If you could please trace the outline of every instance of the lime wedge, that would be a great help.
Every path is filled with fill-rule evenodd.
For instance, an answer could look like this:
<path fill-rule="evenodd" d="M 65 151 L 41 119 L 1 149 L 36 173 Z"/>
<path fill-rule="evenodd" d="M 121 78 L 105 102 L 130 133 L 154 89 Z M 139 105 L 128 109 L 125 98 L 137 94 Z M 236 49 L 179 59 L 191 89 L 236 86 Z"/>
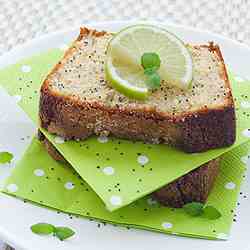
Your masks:
<path fill-rule="evenodd" d="M 192 79 L 192 58 L 184 43 L 174 35 L 161 27 L 150 25 L 140 25 L 142 24 L 128 27 L 122 30 L 113 37 L 110 41 L 107 50 L 107 54 L 105 68 L 106 76 L 111 85 L 126 96 L 139 99 L 145 99 L 151 91 L 146 83 L 147 79 L 144 73 L 144 70 L 141 64 L 141 58 L 144 53 L 155 53 L 159 56 L 161 63 L 158 72 L 162 81 L 162 84 L 173 85 L 183 89 L 187 89 Z"/>

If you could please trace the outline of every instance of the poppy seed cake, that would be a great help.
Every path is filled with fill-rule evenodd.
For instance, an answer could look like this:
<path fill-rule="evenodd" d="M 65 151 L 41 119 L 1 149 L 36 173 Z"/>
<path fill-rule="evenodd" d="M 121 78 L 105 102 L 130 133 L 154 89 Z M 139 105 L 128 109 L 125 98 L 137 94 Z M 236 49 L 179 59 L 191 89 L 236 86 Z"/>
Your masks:
<path fill-rule="evenodd" d="M 161 81 L 161 88 L 155 91 L 145 100 L 136 100 L 130 99 L 113 89 L 105 79 L 104 65 L 107 45 L 112 36 L 111 33 L 97 31 L 86 28 L 81 28 L 81 34 L 46 78 L 41 86 L 40 107 L 39 114 L 42 128 L 67 139 L 84 139 L 94 134 L 110 134 L 122 138 L 136 140 L 140 140 L 151 143 L 164 143 L 180 147 L 187 152 L 201 152 L 210 149 L 228 146 L 234 143 L 236 134 L 234 105 L 230 86 L 225 66 L 219 47 L 213 44 L 195 46 L 188 45 L 193 61 L 193 79 L 191 88 L 185 91 L 169 85 L 165 82 Z"/>

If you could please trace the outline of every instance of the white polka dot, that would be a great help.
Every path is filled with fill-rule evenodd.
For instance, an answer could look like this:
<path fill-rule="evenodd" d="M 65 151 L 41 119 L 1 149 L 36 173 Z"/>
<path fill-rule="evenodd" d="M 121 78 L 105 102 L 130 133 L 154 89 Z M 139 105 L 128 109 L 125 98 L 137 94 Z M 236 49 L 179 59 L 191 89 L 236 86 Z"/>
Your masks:
<path fill-rule="evenodd" d="M 115 169 L 113 167 L 109 166 L 104 168 L 102 169 L 104 170 L 102 170 L 104 174 L 109 175 L 113 175 L 115 173 Z"/>
<path fill-rule="evenodd" d="M 168 229 L 172 228 L 173 224 L 172 226 L 172 223 L 168 222 L 164 222 L 163 221 L 162 226 L 164 229 Z"/>
<path fill-rule="evenodd" d="M 68 183 L 65 183 L 64 187 L 69 190 L 71 190 L 75 187 L 74 183 L 70 182 L 66 182 Z"/>
<path fill-rule="evenodd" d="M 16 103 L 20 102 L 22 98 L 22 96 L 20 95 L 14 95 L 13 98 L 15 99 Z"/>
<path fill-rule="evenodd" d="M 59 144 L 63 144 L 65 141 L 63 137 L 57 136 L 54 138 L 55 143 Z"/>
<path fill-rule="evenodd" d="M 250 158 L 250 156 L 248 155 L 241 157 L 241 162 L 244 162 L 242 163 L 247 164 Z"/>
<path fill-rule="evenodd" d="M 59 50 L 60 49 L 64 51 L 65 51 L 70 47 L 66 44 L 62 44 L 59 46 Z"/>
<path fill-rule="evenodd" d="M 237 75 L 234 79 L 239 82 L 244 82 L 244 79 L 242 77 L 238 76 Z"/>
<path fill-rule="evenodd" d="M 113 206 L 120 206 L 122 203 L 122 198 L 119 196 L 113 195 L 112 197 L 111 195 L 110 202 Z"/>
<path fill-rule="evenodd" d="M 149 205 L 153 205 L 157 204 L 157 201 L 151 198 L 149 198 L 148 197 L 147 202 Z"/>
<path fill-rule="evenodd" d="M 31 71 L 31 67 L 28 65 L 22 65 L 21 70 L 21 71 L 25 73 L 29 73 Z"/>
<path fill-rule="evenodd" d="M 137 157 L 137 160 L 139 164 L 144 165 L 148 163 L 149 161 L 148 157 L 144 155 L 141 155 Z"/>
<path fill-rule="evenodd" d="M 232 182 L 229 182 L 225 184 L 225 188 L 231 190 L 235 189 L 236 185 L 236 184 Z"/>
<path fill-rule="evenodd" d="M 228 235 L 224 233 L 221 233 L 217 234 L 217 239 L 221 239 L 225 240 L 228 239 Z"/>
<path fill-rule="evenodd" d="M 12 193 L 17 191 L 18 190 L 18 186 L 15 184 L 10 184 L 7 186 L 7 190 L 10 192 L 12 192 Z"/>
<path fill-rule="evenodd" d="M 243 136 L 250 138 L 250 129 L 246 129 L 242 132 Z"/>
<path fill-rule="evenodd" d="M 108 141 L 108 137 L 103 135 L 100 136 L 96 139 L 101 143 L 107 143 Z"/>
<path fill-rule="evenodd" d="M 44 175 L 45 174 L 43 170 L 41 169 L 37 169 L 35 170 L 34 171 L 34 175 L 39 176 L 39 177 Z"/>
<path fill-rule="evenodd" d="M 248 109 L 249 107 L 250 109 L 250 102 L 248 101 L 242 101 L 241 103 L 241 107 L 244 108 Z"/>

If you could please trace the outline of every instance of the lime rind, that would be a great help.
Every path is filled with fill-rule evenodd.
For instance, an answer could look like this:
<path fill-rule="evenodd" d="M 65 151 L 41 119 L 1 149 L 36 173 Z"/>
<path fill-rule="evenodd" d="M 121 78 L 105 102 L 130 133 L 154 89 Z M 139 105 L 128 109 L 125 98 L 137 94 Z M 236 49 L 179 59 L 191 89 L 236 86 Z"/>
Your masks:
<path fill-rule="evenodd" d="M 107 60 L 105 67 L 106 78 L 111 85 L 118 91 L 131 98 L 142 99 L 146 99 L 149 93 L 149 89 L 146 87 L 139 87 L 135 85 L 131 84 L 125 80 L 122 79 L 117 77 L 117 75 L 114 71 L 114 68 L 109 66 L 112 64 L 111 60 Z"/>

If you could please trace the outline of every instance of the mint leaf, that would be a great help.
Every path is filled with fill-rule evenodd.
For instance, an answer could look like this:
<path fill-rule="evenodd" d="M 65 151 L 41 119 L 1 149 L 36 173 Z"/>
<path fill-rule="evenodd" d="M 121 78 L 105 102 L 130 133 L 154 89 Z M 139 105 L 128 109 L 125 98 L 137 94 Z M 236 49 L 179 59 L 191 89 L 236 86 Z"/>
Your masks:
<path fill-rule="evenodd" d="M 184 211 L 188 214 L 192 216 L 201 216 L 208 219 L 215 220 L 221 217 L 222 216 L 220 212 L 214 207 L 212 206 L 208 206 L 204 207 L 204 204 L 197 202 L 192 202 L 183 206 Z"/>
<path fill-rule="evenodd" d="M 156 73 L 157 68 L 155 67 L 151 67 L 153 68 L 148 68 L 144 69 L 144 74 L 149 76 L 150 75 L 154 74 L 155 73 Z"/>
<path fill-rule="evenodd" d="M 13 158 L 13 154 L 12 154 L 8 152 L 0 152 L 0 164 L 10 163 Z"/>
<path fill-rule="evenodd" d="M 67 227 L 56 227 L 54 232 L 56 237 L 62 241 L 74 235 L 76 233 L 73 230 Z"/>
<path fill-rule="evenodd" d="M 197 202 L 190 202 L 192 203 L 185 204 L 183 207 L 184 211 L 188 214 L 192 216 L 199 216 L 203 214 L 203 210 L 204 204 Z"/>
<path fill-rule="evenodd" d="M 155 73 L 153 73 L 150 75 L 149 76 L 147 82 L 146 82 L 149 88 L 152 89 L 156 89 L 160 87 L 160 77 L 156 71 Z"/>
<path fill-rule="evenodd" d="M 213 220 L 215 220 L 221 217 L 222 216 L 221 214 L 215 207 L 211 206 L 206 206 L 203 210 L 203 217 Z"/>
<path fill-rule="evenodd" d="M 144 53 L 141 58 L 141 64 L 144 69 L 151 68 L 155 67 L 157 71 L 157 69 L 159 69 L 161 61 L 159 55 L 156 53 L 150 52 L 148 53 Z"/>
<path fill-rule="evenodd" d="M 73 230 L 67 227 L 55 227 L 54 225 L 46 223 L 38 223 L 31 226 L 31 231 L 36 234 L 43 235 L 47 235 L 52 234 L 62 241 L 74 235 L 75 233 Z"/>
<path fill-rule="evenodd" d="M 31 226 L 31 231 L 36 234 L 48 235 L 54 232 L 55 228 L 53 225 L 46 223 L 38 223 Z"/>
<path fill-rule="evenodd" d="M 147 77 L 147 81 L 146 82 L 149 88 L 153 90 L 156 89 L 158 89 L 160 86 L 161 80 L 159 75 L 157 72 L 158 68 L 159 69 L 161 61 L 160 62 L 160 58 L 158 54 L 151 52 L 153 53 L 144 53 L 141 58 L 141 64 L 144 69 L 144 73 Z"/>

